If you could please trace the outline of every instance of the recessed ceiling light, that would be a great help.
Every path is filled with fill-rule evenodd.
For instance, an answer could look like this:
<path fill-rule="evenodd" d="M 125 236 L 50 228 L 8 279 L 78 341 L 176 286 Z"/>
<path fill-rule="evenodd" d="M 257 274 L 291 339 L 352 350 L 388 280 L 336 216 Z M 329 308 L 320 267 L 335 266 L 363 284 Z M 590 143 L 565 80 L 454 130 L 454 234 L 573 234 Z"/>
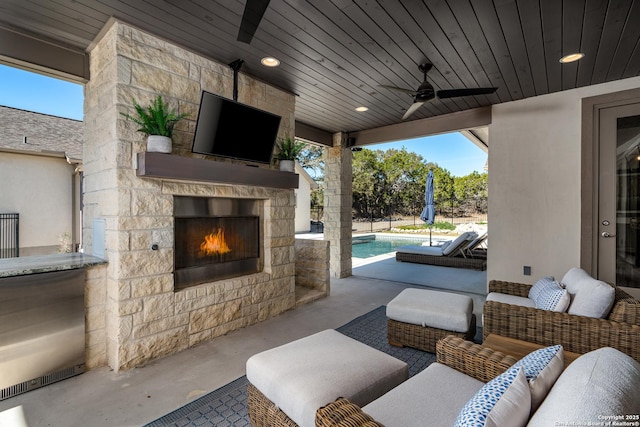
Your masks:
<path fill-rule="evenodd" d="M 280 62 L 279 60 L 273 57 L 266 57 L 261 59 L 261 63 L 265 66 L 270 67 L 275 67 L 279 66 Z"/>
<path fill-rule="evenodd" d="M 566 55 L 561 58 L 560 58 L 559 62 L 562 63 L 568 63 L 577 61 L 583 58 L 586 55 L 583 53 L 574 53 L 572 54 Z"/>
<path fill-rule="evenodd" d="M 368 110 L 368 107 L 362 106 L 355 108 L 355 110 L 359 112 L 364 112 Z"/>

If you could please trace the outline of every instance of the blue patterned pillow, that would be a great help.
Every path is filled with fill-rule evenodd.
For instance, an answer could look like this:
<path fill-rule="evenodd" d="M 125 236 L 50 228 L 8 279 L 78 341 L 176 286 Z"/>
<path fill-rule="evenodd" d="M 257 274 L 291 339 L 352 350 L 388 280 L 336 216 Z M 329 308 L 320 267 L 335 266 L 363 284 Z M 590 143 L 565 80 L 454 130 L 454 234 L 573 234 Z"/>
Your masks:
<path fill-rule="evenodd" d="M 539 288 L 539 292 L 536 299 L 534 299 L 536 308 L 546 310 L 561 312 L 566 311 L 570 303 L 570 296 L 567 290 L 563 288 L 557 281 L 553 280 L 553 281 L 543 283 Z"/>
<path fill-rule="evenodd" d="M 544 287 L 555 281 L 554 276 L 546 276 L 537 281 L 530 289 L 527 297 L 535 302 L 540 294 L 540 293 Z"/>
<path fill-rule="evenodd" d="M 517 367 L 522 367 L 525 376 L 528 382 L 531 393 L 531 412 L 533 413 L 544 399 L 564 368 L 564 360 L 563 347 L 559 344 L 534 351 L 521 359 L 512 366 Z"/>
<path fill-rule="evenodd" d="M 513 366 L 506 371 L 486 384 L 465 404 L 454 423 L 454 427 L 513 426 L 524 426 L 529 420 L 531 399 L 530 392 L 522 367 Z"/>

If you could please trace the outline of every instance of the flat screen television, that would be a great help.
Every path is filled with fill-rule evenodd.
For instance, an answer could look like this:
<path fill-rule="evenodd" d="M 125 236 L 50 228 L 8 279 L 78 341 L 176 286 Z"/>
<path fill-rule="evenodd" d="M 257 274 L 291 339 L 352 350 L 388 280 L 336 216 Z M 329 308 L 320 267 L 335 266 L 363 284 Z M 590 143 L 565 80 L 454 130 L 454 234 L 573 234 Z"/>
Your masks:
<path fill-rule="evenodd" d="M 279 128 L 281 117 L 277 115 L 207 92 L 203 90 L 192 149 L 194 153 L 206 154 L 263 163 L 270 163 Z"/>

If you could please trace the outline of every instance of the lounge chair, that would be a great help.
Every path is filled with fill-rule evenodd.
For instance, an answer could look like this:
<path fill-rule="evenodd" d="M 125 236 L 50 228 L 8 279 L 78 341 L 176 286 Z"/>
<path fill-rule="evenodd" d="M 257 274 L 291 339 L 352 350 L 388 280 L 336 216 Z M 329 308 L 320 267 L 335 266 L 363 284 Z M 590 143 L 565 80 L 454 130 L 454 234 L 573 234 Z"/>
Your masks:
<path fill-rule="evenodd" d="M 466 248 L 462 251 L 462 255 L 466 258 L 487 258 L 487 252 L 486 243 L 488 236 L 487 232 L 483 234 L 478 236 L 468 244 Z"/>
<path fill-rule="evenodd" d="M 465 232 L 457 238 L 449 243 L 446 243 L 440 246 L 423 246 L 409 245 L 396 248 L 396 261 L 417 263 L 441 266 L 461 268 L 468 268 L 480 270 L 486 270 L 486 259 L 465 257 L 465 251 L 469 246 L 478 236 L 475 232 Z"/>

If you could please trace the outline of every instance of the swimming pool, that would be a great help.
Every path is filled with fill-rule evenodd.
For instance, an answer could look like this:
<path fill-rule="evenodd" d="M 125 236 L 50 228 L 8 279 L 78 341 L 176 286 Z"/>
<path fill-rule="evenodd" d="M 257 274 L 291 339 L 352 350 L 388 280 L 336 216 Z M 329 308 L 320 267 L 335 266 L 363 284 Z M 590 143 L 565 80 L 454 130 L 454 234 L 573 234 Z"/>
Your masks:
<path fill-rule="evenodd" d="M 397 247 L 407 245 L 420 245 L 424 242 L 429 242 L 429 237 L 403 237 L 372 235 L 352 237 L 352 257 L 357 258 L 367 258 L 388 253 L 395 251 Z M 433 238 L 433 243 L 437 243 L 437 239 Z"/>

